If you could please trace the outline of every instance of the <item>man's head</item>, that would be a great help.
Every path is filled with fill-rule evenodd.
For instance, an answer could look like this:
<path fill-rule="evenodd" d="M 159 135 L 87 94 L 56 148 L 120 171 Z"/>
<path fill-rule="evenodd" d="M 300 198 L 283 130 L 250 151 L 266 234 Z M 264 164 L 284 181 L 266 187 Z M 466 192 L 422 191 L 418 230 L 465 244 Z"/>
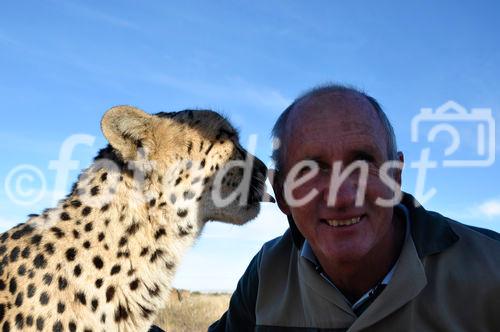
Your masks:
<path fill-rule="evenodd" d="M 318 258 L 329 258 L 339 262 L 357 260 L 372 251 L 390 244 L 394 229 L 392 207 L 381 207 L 378 199 L 389 199 L 394 197 L 394 192 L 380 176 L 379 169 L 388 161 L 398 159 L 403 162 L 402 154 L 397 153 L 393 129 L 376 100 L 357 90 L 343 86 L 333 85 L 315 89 L 298 98 L 280 117 L 273 130 L 274 137 L 279 139 L 280 145 L 273 155 L 277 171 L 273 179 L 275 193 L 281 210 L 293 218 L 298 229 L 309 242 Z M 341 181 L 338 175 L 350 165 L 357 162 L 366 165 L 366 185 L 360 180 L 363 170 L 357 169 Z M 399 189 L 401 182 L 401 169 L 392 169 L 388 174 Z M 296 165 L 306 160 L 313 161 L 320 169 L 312 172 L 310 168 L 300 169 Z M 360 185 L 365 187 L 362 204 L 355 204 Z M 290 196 L 299 201 L 303 198 L 310 197 L 303 203 L 290 202 Z M 341 167 L 336 170 L 334 164 Z M 288 175 L 295 172 L 292 178 Z"/>
<path fill-rule="evenodd" d="M 283 157 L 286 153 L 286 146 L 282 143 L 285 138 L 286 140 L 288 118 L 293 109 L 303 101 L 326 94 L 339 93 L 354 93 L 363 96 L 372 105 L 382 124 L 386 133 L 388 155 L 390 160 L 395 160 L 398 158 L 397 149 L 397 144 L 393 128 L 385 113 L 376 99 L 355 88 L 344 85 L 335 84 L 331 84 L 314 88 L 301 95 L 290 105 L 285 109 L 277 120 L 272 130 L 272 135 L 276 142 L 276 147 L 273 151 L 271 156 L 274 163 L 276 172 L 280 170 L 283 162 Z"/>

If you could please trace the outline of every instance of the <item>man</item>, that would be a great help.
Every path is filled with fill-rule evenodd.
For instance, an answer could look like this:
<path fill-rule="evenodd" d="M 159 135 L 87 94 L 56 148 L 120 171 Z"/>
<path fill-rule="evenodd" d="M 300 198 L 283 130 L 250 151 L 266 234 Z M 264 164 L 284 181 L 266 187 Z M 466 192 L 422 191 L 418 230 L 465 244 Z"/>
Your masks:
<path fill-rule="evenodd" d="M 253 259 L 239 282 L 227 312 L 208 331 L 500 331 L 500 235 L 492 231 L 469 227 L 424 209 L 408 194 L 400 192 L 403 154 L 397 151 L 392 127 L 375 99 L 355 89 L 336 85 L 330 85 L 312 90 L 294 101 L 279 118 L 273 131 L 281 146 L 272 154 L 276 165 L 273 184 L 279 207 L 288 217 L 291 227 L 284 235 L 267 243 Z"/>

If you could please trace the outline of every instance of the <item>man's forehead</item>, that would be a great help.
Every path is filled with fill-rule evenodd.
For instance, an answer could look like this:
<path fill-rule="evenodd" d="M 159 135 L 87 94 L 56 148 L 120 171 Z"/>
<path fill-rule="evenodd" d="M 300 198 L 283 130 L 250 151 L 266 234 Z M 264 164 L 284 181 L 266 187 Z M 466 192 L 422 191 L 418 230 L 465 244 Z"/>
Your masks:
<path fill-rule="evenodd" d="M 381 152 L 386 150 L 387 142 L 387 135 L 381 120 L 372 104 L 361 94 L 348 91 L 325 93 L 321 95 L 310 97 L 299 102 L 292 111 L 288 120 L 285 141 L 304 152 L 315 154 L 323 154 L 330 149 L 365 150 L 363 146 Z"/>
<path fill-rule="evenodd" d="M 315 125 L 321 125 L 322 120 L 329 119 L 324 124 L 325 127 L 331 126 L 333 122 L 344 131 L 349 132 L 363 132 L 367 130 L 373 131 L 374 127 L 381 125 L 380 120 L 373 106 L 364 96 L 356 92 L 346 91 L 340 92 L 331 92 L 309 97 L 303 100 L 299 101 L 290 114 L 288 124 L 288 130 L 293 131 L 303 129 L 308 130 L 307 126 L 308 122 L 319 119 Z"/>
<path fill-rule="evenodd" d="M 326 133 L 335 130 L 337 134 L 341 134 L 346 136 L 355 135 L 364 135 L 368 133 L 371 135 L 375 134 L 373 125 L 360 119 L 344 119 L 340 118 L 335 120 L 334 119 L 335 128 L 332 127 L 332 121 L 307 121 L 301 122 L 299 118 L 296 125 L 290 127 L 291 131 L 289 133 L 293 135 L 297 134 L 302 135 L 306 135 L 308 139 L 324 138 Z M 325 119 L 320 117 L 320 119 Z"/>

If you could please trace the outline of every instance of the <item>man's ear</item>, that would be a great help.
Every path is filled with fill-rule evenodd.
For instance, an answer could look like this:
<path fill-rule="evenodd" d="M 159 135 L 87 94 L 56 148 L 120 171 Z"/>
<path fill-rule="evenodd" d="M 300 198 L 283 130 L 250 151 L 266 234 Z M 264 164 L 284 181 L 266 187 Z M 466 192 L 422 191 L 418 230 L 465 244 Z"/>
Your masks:
<path fill-rule="evenodd" d="M 130 106 L 117 106 L 108 110 L 104 115 L 101 121 L 101 129 L 104 135 L 113 148 L 119 151 L 124 159 L 135 159 L 138 147 L 143 146 L 153 128 L 153 116 L 152 116 L 137 108 Z"/>
<path fill-rule="evenodd" d="M 283 181 L 282 176 L 277 170 L 273 169 L 268 169 L 268 177 L 273 188 L 274 193 L 278 206 L 282 212 L 286 215 L 291 215 L 290 209 L 284 197 L 283 190 Z"/>

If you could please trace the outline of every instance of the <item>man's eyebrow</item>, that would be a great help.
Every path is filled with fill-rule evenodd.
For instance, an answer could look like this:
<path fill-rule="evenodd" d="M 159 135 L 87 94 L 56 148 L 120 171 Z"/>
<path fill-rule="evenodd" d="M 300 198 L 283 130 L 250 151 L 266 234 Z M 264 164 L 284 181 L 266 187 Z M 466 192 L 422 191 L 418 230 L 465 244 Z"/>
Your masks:
<path fill-rule="evenodd" d="M 330 163 L 329 161 L 325 161 L 325 159 L 324 158 L 320 156 L 316 156 L 312 155 L 313 156 L 307 156 L 301 160 L 304 161 L 311 161 L 315 162 L 318 166 L 325 165 L 329 165 Z"/>
<path fill-rule="evenodd" d="M 376 153 L 376 149 L 372 148 L 374 147 L 365 146 L 361 146 L 361 147 L 352 148 L 351 153 L 368 153 L 372 154 Z"/>
<path fill-rule="evenodd" d="M 361 147 L 357 147 L 351 150 L 350 153 L 351 156 L 368 156 L 374 158 L 380 158 L 381 156 L 381 151 L 372 146 L 363 146 Z"/>
<path fill-rule="evenodd" d="M 310 160 L 311 161 L 321 161 L 322 158 L 320 156 L 308 155 L 303 158 L 302 157 L 302 161 Z"/>
<path fill-rule="evenodd" d="M 352 151 L 352 156 L 356 158 L 361 157 L 373 159 L 375 159 L 376 155 L 371 151 L 361 150 L 356 150 Z"/>

